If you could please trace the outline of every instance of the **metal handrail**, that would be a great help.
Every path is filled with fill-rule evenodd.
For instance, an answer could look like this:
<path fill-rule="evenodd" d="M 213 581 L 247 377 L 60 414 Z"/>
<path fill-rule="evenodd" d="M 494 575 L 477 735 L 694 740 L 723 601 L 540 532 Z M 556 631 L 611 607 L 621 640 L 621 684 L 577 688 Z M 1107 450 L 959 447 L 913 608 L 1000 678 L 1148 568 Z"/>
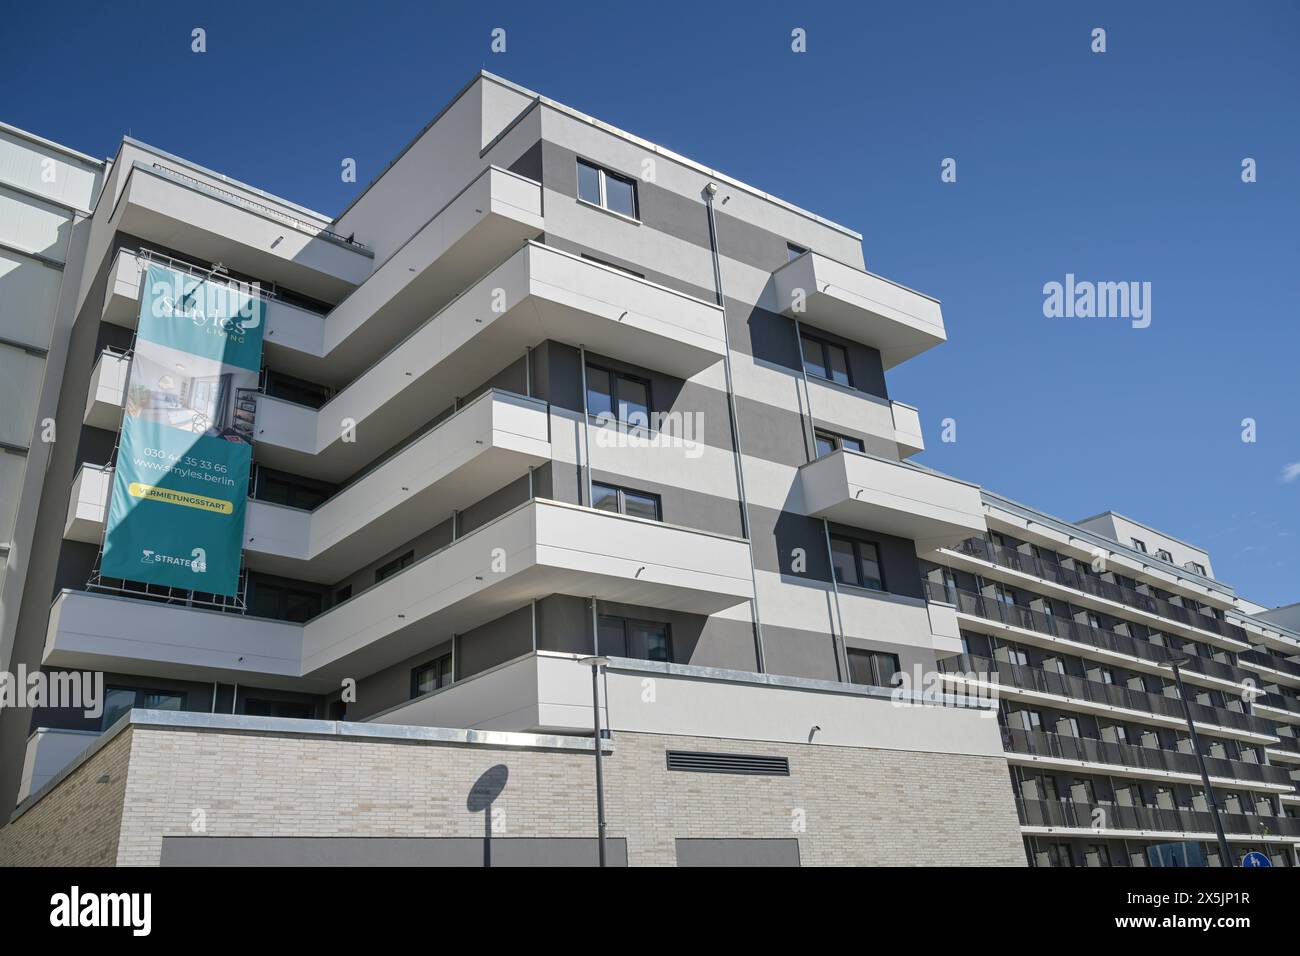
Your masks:
<path fill-rule="evenodd" d="M 158 163 L 152 163 L 153 168 L 171 177 L 179 179 L 196 186 L 203 190 L 221 195 L 257 212 L 270 216 L 299 231 L 331 241 L 354 249 L 370 252 L 369 248 L 352 238 L 343 236 L 329 229 L 292 216 L 280 209 L 252 200 L 247 197 L 180 172 Z"/>
<path fill-rule="evenodd" d="M 1195 754 L 1182 751 L 1120 743 L 1087 737 L 1080 737 L 1005 727 L 1002 730 L 1004 747 L 1008 752 L 1082 762 L 1151 770 L 1177 772 L 1199 777 L 1199 768 Z M 1204 759 L 1209 774 L 1214 777 L 1291 786 L 1290 772 L 1286 768 L 1206 755 Z"/>
<path fill-rule="evenodd" d="M 1015 550 L 996 545 L 982 538 L 970 538 L 956 546 L 954 550 L 1010 569 L 1020 571 L 1095 596 L 1100 597 L 1193 627 L 1208 631 L 1246 644 L 1246 632 L 1241 628 L 1217 618 L 1113 582 L 1109 582 Z"/>
<path fill-rule="evenodd" d="M 945 585 L 926 579 L 923 584 L 932 600 L 943 600 L 957 605 L 959 611 L 1066 640 L 1129 656 L 1160 666 L 1166 665 L 1173 656 L 1170 649 L 1150 642 L 1098 628 L 1068 618 L 997 600 L 963 589 L 950 589 Z M 1237 684 L 1257 684 L 1256 676 L 1238 667 L 1196 655 L 1189 655 L 1189 668 L 1192 672 Z"/>
<path fill-rule="evenodd" d="M 969 672 L 995 674 L 1002 685 L 1040 693 L 1183 720 L 1182 704 L 1176 698 L 1132 689 L 1118 684 L 1109 684 L 1023 665 L 967 654 L 938 661 L 938 669 L 944 673 Z M 1188 701 L 1187 706 L 1195 722 L 1207 726 L 1228 728 L 1271 737 L 1277 736 L 1271 723 L 1252 715 Z"/>
<path fill-rule="evenodd" d="M 1213 815 L 1207 811 L 1113 804 L 1089 804 L 1066 800 L 1036 800 L 1017 798 L 1016 803 L 1022 826 L 1051 827 L 1096 830 L 1098 820 L 1103 830 L 1134 830 L 1201 833 L 1214 833 Z M 1224 831 L 1232 835 L 1271 836 L 1300 836 L 1300 819 L 1248 814 L 1220 814 Z"/>

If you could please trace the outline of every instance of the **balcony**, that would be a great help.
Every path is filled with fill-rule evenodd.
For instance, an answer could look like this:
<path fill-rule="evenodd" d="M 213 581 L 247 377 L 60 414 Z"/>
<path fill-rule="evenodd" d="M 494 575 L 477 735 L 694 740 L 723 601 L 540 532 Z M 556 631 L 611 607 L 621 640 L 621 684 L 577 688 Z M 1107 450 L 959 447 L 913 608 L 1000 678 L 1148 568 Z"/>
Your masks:
<path fill-rule="evenodd" d="M 116 432 L 121 422 L 131 360 L 126 353 L 110 349 L 104 349 L 95 363 L 91 375 L 83 421 L 86 425 Z"/>
<path fill-rule="evenodd" d="M 1029 766 L 1045 764 L 1069 768 L 1077 764 L 1087 764 L 1089 771 L 1104 774 L 1155 779 L 1177 778 L 1197 785 L 1201 784 L 1199 764 L 1193 753 L 1116 743 L 1087 737 L 1076 737 L 1003 727 L 1003 739 L 1009 762 Z M 1279 793 L 1294 793 L 1294 785 L 1286 768 L 1235 760 L 1205 756 L 1205 764 L 1213 784 Z"/>
<path fill-rule="evenodd" d="M 255 675 L 294 679 L 293 686 L 336 686 L 341 677 L 367 674 L 401 661 L 427 647 L 439 636 L 462 634 L 549 594 L 564 593 L 702 615 L 713 614 L 753 599 L 747 541 L 541 499 L 531 500 L 302 625 L 87 592 L 63 591 L 52 608 L 43 663 L 53 667 L 81 667 L 206 680 L 248 680 Z"/>
<path fill-rule="evenodd" d="M 978 682 L 996 682 L 1011 696 L 1031 700 L 1046 698 L 1063 700 L 1067 709 L 1109 717 L 1131 716 L 1135 719 L 1158 726 L 1185 728 L 1186 720 L 1181 704 L 1177 698 L 1134 690 L 1125 686 L 1095 681 L 1033 667 L 966 654 L 938 662 L 938 669 L 948 675 L 952 683 L 967 683 L 971 674 L 978 675 Z M 1188 701 L 1187 706 L 1198 731 L 1272 747 L 1277 739 L 1272 724 L 1255 716 Z"/>
<path fill-rule="evenodd" d="M 773 272 L 776 301 L 783 314 L 795 317 L 809 325 L 873 347 L 880 352 L 884 368 L 888 369 L 945 341 L 946 335 L 940 305 L 936 300 L 880 277 L 812 252 L 807 252 Z"/>
<path fill-rule="evenodd" d="M 1116 603 L 1208 633 L 1237 645 L 1243 644 L 1247 638 L 1243 629 L 1217 618 L 1119 584 L 1103 580 L 1095 575 L 1085 574 L 1016 550 L 996 545 L 981 536 L 963 542 L 950 550 L 958 557 L 967 556 L 1024 574 L 1098 598 Z"/>
<path fill-rule="evenodd" d="M 550 460 L 549 411 L 545 402 L 491 389 L 391 456 L 378 463 L 311 512 L 255 499 L 248 501 L 244 532 L 245 559 L 251 569 L 319 583 L 332 583 L 390 551 L 395 542 L 408 540 L 527 474 L 529 468 Z M 84 465 L 71 491 L 65 539 L 100 543 L 113 471 Z"/>
<path fill-rule="evenodd" d="M 919 411 L 915 407 L 898 402 L 890 402 L 895 436 L 900 458 L 906 458 L 924 451 L 925 447 L 920 420 Z"/>
<path fill-rule="evenodd" d="M 1169 676 L 1168 663 L 1173 656 L 1170 649 L 1150 642 L 1094 627 L 1069 618 L 1002 601 L 963 589 L 950 589 L 931 580 L 923 583 L 931 599 L 955 601 L 959 614 L 1017 629 L 1014 638 L 1018 642 L 1079 655 L 1106 663 L 1114 663 L 1129 669 Z M 1253 679 L 1249 673 L 1239 668 L 1203 657 L 1187 655 L 1188 663 L 1183 670 L 1184 680 L 1240 695 Z"/>
<path fill-rule="evenodd" d="M 98 545 L 102 540 L 112 482 L 113 468 L 85 463 L 79 468 L 70 490 L 63 537 L 67 540 Z"/>
<path fill-rule="evenodd" d="M 847 525 L 875 530 L 915 541 L 918 552 L 931 550 L 985 531 L 984 515 L 978 486 L 919 468 L 855 452 L 840 450 L 802 466 L 799 471 L 805 514 Z"/>
<path fill-rule="evenodd" d="M 1182 839 L 1215 840 L 1215 829 L 1212 814 L 1194 810 L 1108 804 L 1096 806 L 1061 800 L 1055 801 L 1016 799 L 1023 830 L 1046 834 L 1062 831 L 1080 831 L 1079 835 L 1098 837 L 1112 836 L 1166 839 L 1175 834 Z M 1230 841 L 1249 842 L 1295 842 L 1300 836 L 1300 819 L 1253 815 L 1220 813 L 1220 817 L 1225 834 Z M 1103 821 L 1100 828 L 1093 823 L 1094 819 Z"/>
<path fill-rule="evenodd" d="M 370 470 L 310 512 L 256 500 L 250 501 L 245 532 L 246 562 L 251 569 L 329 584 L 391 551 L 394 542 L 407 540 L 510 484 L 550 459 L 549 410 L 546 402 L 491 389 Z"/>
<path fill-rule="evenodd" d="M 208 271 L 162 255 L 119 250 L 108 275 L 102 321 L 125 328 L 133 329 L 137 327 L 140 305 L 140 288 L 148 263 L 154 262 L 199 278 L 207 278 Z M 319 354 L 323 350 L 325 316 L 289 303 L 268 288 L 260 290 L 266 324 L 265 349 L 280 358 L 289 353 Z"/>
<path fill-rule="evenodd" d="M 280 284 L 323 301 L 337 301 L 367 278 L 373 267 L 373 255 L 363 246 L 331 232 L 325 219 L 311 219 L 306 211 L 251 190 L 241 190 L 185 166 L 185 171 L 163 163 L 134 159 L 118 196 L 111 221 L 114 229 L 211 262 L 221 262 L 234 271 Z"/>
<path fill-rule="evenodd" d="M 530 348 L 550 339 L 687 378 L 723 359 L 725 350 L 721 310 L 716 306 L 611 268 L 531 241 L 511 257 L 426 322 L 318 411 L 264 398 L 259 407 L 256 456 L 260 462 L 292 472 L 339 480 L 353 473 L 420 427 L 432 410 L 450 407 L 458 396 L 468 394 Z M 342 421 L 356 422 L 355 442 L 342 442 Z"/>

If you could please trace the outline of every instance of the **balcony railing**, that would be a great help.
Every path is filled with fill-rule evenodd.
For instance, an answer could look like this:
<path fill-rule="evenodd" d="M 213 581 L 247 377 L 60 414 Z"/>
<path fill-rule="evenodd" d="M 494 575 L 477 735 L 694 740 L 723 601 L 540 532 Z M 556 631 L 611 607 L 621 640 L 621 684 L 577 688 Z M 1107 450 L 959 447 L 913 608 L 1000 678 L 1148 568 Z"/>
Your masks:
<path fill-rule="evenodd" d="M 1203 614 L 1164 599 L 1144 594 L 1134 589 L 1066 568 L 1058 564 L 994 544 L 982 538 L 970 538 L 954 549 L 958 552 L 1095 596 L 1109 600 L 1240 642 L 1246 642 L 1246 632 L 1241 628 L 1215 617 Z"/>
<path fill-rule="evenodd" d="M 330 241 L 355 250 L 369 252 L 365 245 L 322 226 L 288 214 L 282 210 L 250 199 L 246 196 L 221 188 L 209 182 L 190 176 L 158 163 L 153 163 L 151 167 L 166 176 L 203 191 L 220 196 L 234 203 L 264 216 L 272 218 L 298 231 Z"/>
<path fill-rule="evenodd" d="M 1103 830 L 1163 831 L 1174 833 L 1214 833 L 1213 817 L 1209 812 L 1186 809 L 1172 809 L 1112 804 L 1096 806 L 1068 801 L 1016 799 L 1022 826 L 1067 828 L 1089 830 L 1095 830 L 1094 818 L 1101 820 Z M 1300 819 L 1246 814 L 1221 814 L 1220 818 L 1225 832 L 1230 838 L 1238 836 L 1300 836 Z M 1095 817 L 1097 810 L 1102 815 Z"/>
<path fill-rule="evenodd" d="M 969 614 L 1005 624 L 1136 658 L 1157 665 L 1166 665 L 1173 656 L 1168 648 L 1143 640 L 1094 627 L 1068 618 L 1001 601 L 968 590 L 948 588 L 936 582 L 925 580 L 924 585 L 930 598 L 955 604 L 959 612 Z M 1257 675 L 1236 666 L 1194 655 L 1188 655 L 1189 663 L 1185 669 L 1210 677 L 1237 684 L 1258 684 Z"/>
<path fill-rule="evenodd" d="M 1074 676 L 972 655 L 966 654 L 938 661 L 938 669 L 944 673 L 973 672 L 995 676 L 1002 685 L 1028 691 L 1182 720 L 1184 716 L 1181 703 L 1175 698 L 1135 690 L 1121 685 L 1092 681 Z M 1268 737 L 1276 737 L 1272 723 L 1255 716 L 1188 701 L 1187 706 L 1194 722 L 1204 725 L 1222 727 Z"/>
<path fill-rule="evenodd" d="M 1007 752 L 1097 764 L 1199 775 L 1199 765 L 1193 753 L 1125 744 L 1084 737 L 1078 737 L 1012 728 L 1003 728 L 1003 743 Z M 1290 772 L 1285 768 L 1209 756 L 1205 756 L 1206 769 L 1212 777 L 1291 786 Z"/>
<path fill-rule="evenodd" d="M 1293 677 L 1300 678 L 1300 663 L 1294 662 L 1255 646 L 1251 650 L 1239 652 L 1237 656 L 1240 663 L 1254 664 L 1287 674 Z"/>

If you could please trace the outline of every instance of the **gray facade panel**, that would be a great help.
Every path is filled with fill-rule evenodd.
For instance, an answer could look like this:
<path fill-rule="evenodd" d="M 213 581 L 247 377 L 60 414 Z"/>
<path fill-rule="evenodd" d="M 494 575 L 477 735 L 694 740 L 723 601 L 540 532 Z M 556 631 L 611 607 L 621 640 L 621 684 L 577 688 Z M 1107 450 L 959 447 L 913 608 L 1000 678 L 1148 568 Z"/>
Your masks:
<path fill-rule="evenodd" d="M 677 865 L 687 867 L 800 867 L 799 842 L 797 838 L 773 839 L 753 839 L 735 838 L 729 839 L 679 838 L 675 841 Z"/>
<path fill-rule="evenodd" d="M 218 837 L 163 836 L 160 865 L 183 867 L 248 867 L 253 866 L 340 867 L 380 866 L 393 867 L 573 867 L 598 865 L 598 846 L 595 838 L 530 838 L 478 837 L 418 838 L 406 837 Z M 627 866 L 626 839 L 607 839 L 608 865 Z"/>

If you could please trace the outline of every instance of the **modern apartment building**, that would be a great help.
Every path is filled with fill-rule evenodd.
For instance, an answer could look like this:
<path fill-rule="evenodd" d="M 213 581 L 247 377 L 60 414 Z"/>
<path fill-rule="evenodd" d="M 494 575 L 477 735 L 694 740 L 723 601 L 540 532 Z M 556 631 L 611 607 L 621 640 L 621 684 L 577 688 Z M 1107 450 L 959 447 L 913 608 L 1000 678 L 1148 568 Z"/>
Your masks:
<path fill-rule="evenodd" d="M 1188 720 L 1192 722 L 1234 865 L 1249 851 L 1264 853 L 1277 866 L 1296 865 L 1300 836 L 1300 733 L 1300 634 L 1294 627 L 1294 606 L 1267 612 L 1215 579 L 1208 552 L 1111 511 L 1070 524 L 987 491 L 983 493 L 988 532 L 924 557 L 928 594 L 956 604 L 964 654 L 939 661 L 951 687 L 995 679 L 1001 687 L 999 720 L 1030 863 L 1039 866 L 1156 865 L 1158 861 L 1221 865 L 1219 845 Z M 1183 688 L 1181 697 L 1171 662 L 1177 662 Z"/>
<path fill-rule="evenodd" d="M 16 149 L 51 151 L 96 178 L 70 222 L 55 331 L 34 420 L 53 418 L 57 435 L 16 496 L 3 615 L 3 670 L 105 676 L 102 714 L 67 706 L 0 709 L 0 863 L 422 862 L 595 860 L 595 760 L 601 748 L 611 860 L 636 863 L 1055 863 L 1140 862 L 1144 845 L 1205 840 L 1157 648 L 1139 628 L 1208 649 L 1184 670 L 1216 787 L 1221 780 L 1234 844 L 1264 847 L 1284 864 L 1300 837 L 1286 761 L 1300 637 L 1210 578 L 1209 558 L 1146 528 L 1149 560 L 1125 559 L 1126 519 L 1106 515 L 1072 527 L 907 461 L 924 448 L 918 409 L 890 398 L 885 373 L 946 340 L 939 302 L 867 271 L 859 234 L 486 72 L 475 77 L 338 216 L 320 215 L 131 138 L 102 166 L 15 131 Z M 252 448 L 234 588 L 206 590 L 106 574 L 126 422 L 141 417 Z M 255 299 L 263 346 L 255 384 L 244 388 L 140 351 L 155 269 L 191 289 L 223 287 Z M 1039 612 L 1026 571 L 997 558 L 1046 541 L 1068 582 L 1037 585 L 1069 636 L 1005 618 Z M 1092 803 L 1117 806 L 1108 826 L 1081 834 L 1072 780 L 1087 775 Z M 1167 786 L 1176 809 L 1146 809 L 1146 789 L 1123 805 L 1115 780 Z M 1096 545 L 1113 557 L 1073 598 L 1074 564 Z M 1086 697 L 1092 665 L 1109 669 L 1119 704 Z M 1249 674 L 1269 692 L 1249 707 L 1232 705 Z M 1076 750 L 1048 757 L 1076 710 Z M 200 572 L 223 556 L 209 552 L 184 564 Z M 1060 777 L 1054 796 L 1024 781 Z M 185 516 L 174 495 L 154 512 Z"/>

